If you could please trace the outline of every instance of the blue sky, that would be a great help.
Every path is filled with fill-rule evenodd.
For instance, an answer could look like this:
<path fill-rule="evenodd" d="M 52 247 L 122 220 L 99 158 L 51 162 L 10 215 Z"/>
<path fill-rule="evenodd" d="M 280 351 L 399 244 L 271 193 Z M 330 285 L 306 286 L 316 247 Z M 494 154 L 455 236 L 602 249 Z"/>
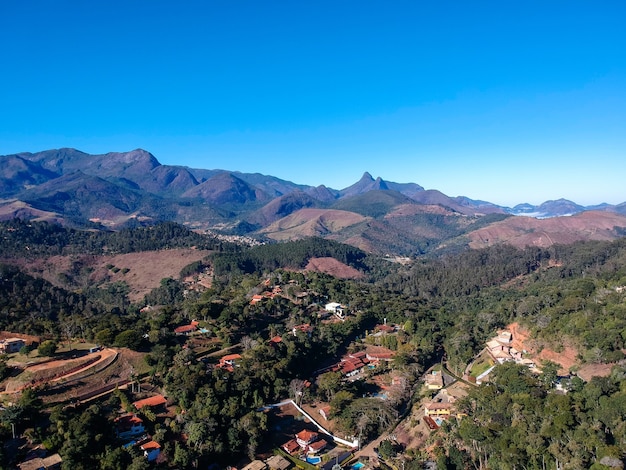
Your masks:
<path fill-rule="evenodd" d="M 146 0 L 97 2 L 93 1 L 0 1 L 0 155 L 71 146 L 92 154 L 145 148 L 163 163 L 269 174 L 299 183 L 344 188 L 359 179 L 365 170 L 388 181 L 411 182 L 455 196 L 463 195 L 504 205 L 564 198 L 583 204 L 626 202 L 626 3 L 619 1 L 507 2 L 331 1 L 172 1 Z"/>

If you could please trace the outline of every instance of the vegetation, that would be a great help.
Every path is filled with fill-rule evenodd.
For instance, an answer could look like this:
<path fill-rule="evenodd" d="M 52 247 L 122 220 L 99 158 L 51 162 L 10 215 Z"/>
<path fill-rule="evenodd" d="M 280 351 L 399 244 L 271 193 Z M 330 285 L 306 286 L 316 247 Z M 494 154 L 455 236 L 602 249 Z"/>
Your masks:
<path fill-rule="evenodd" d="M 557 349 L 565 343 L 577 347 L 579 364 L 617 363 L 609 377 L 570 381 L 568 394 L 555 394 L 556 365 L 547 363 L 539 377 L 516 365 L 496 366 L 491 383 L 473 388 L 458 407 L 467 417 L 450 421 L 437 432 L 439 468 L 597 468 L 602 458 L 622 459 L 626 435 L 626 369 L 620 365 L 626 345 L 626 239 L 522 250 L 501 246 L 416 261 L 407 266 L 377 260 L 354 248 L 318 238 L 218 253 L 183 270 L 181 277 L 213 268 L 212 287 L 191 292 L 181 279 L 165 278 L 140 306 L 129 303 L 125 284 L 112 285 L 110 290 L 67 291 L 25 274 L 10 264 L 0 265 L 0 329 L 43 336 L 40 355 L 54 354 L 45 348 L 76 336 L 101 344 L 144 351 L 151 385 L 162 389 L 176 410 L 174 418 L 159 419 L 149 411 L 142 414 L 150 434 L 159 438 L 171 468 L 201 468 L 213 463 L 226 466 L 244 456 L 252 459 L 271 434 L 268 414 L 260 411 L 262 406 L 290 398 L 327 400 L 339 431 L 369 440 L 392 428 L 409 408 L 421 373 L 444 359 L 449 370 L 461 372 L 497 330 L 514 321 L 528 328 L 538 343 Z M 47 391 L 27 389 L 18 403 L 1 414 L 0 434 L 7 439 L 19 417 L 18 433 L 29 431 L 31 439 L 62 455 L 65 468 L 141 468 L 147 464 L 142 456 L 123 450 L 114 438 L 113 419 L 121 405 L 129 409 L 133 394 L 119 391 L 109 398 L 81 406 L 44 410 L 38 398 Z M 109 234 L 80 233 L 50 225 L 14 221 L 3 224 L 4 247 L 33 257 L 83 250 L 133 250 L 214 242 L 172 224 Z M 406 385 L 386 400 L 372 398 L 366 382 L 346 383 L 338 372 L 317 372 L 348 352 L 356 352 L 373 343 L 394 350 L 396 358 L 373 373 L 392 372 L 405 378 Z M 174 335 L 174 328 L 195 319 L 203 326 L 202 351 L 211 350 L 208 341 L 241 353 L 242 358 L 230 372 L 217 366 L 217 357 L 198 357 L 192 339 Z M 367 281 L 341 280 L 327 275 L 299 271 L 312 256 L 330 256 L 370 274 Z M 319 314 L 322 305 L 330 301 L 341 302 L 349 315 L 346 321 L 326 322 Z M 400 324 L 400 331 L 395 335 L 366 336 L 380 323 Z M 378 451 L 390 460 L 403 451 L 385 440 Z M 282 286 L 282 294 L 264 296 L 262 301 L 252 306 L 251 296 L 270 290 L 275 285 Z M 8 375 L 7 363 L 0 357 L 0 375 Z M 0 464 L 7 466 L 9 455 L 0 455 Z M 158 308 L 140 310 L 146 302 Z M 307 332 L 293 327 L 309 324 Z M 279 334 L 281 342 L 268 342 Z"/>

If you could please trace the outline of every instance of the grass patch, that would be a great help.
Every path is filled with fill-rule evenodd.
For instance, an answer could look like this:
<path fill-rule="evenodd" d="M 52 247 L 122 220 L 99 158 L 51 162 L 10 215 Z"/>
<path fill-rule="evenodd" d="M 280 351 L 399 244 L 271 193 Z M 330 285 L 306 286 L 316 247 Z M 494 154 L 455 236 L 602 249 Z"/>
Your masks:
<path fill-rule="evenodd" d="M 494 365 L 493 361 L 488 355 L 483 353 L 476 360 L 473 365 L 469 375 L 473 377 L 478 377 L 487 370 Z"/>

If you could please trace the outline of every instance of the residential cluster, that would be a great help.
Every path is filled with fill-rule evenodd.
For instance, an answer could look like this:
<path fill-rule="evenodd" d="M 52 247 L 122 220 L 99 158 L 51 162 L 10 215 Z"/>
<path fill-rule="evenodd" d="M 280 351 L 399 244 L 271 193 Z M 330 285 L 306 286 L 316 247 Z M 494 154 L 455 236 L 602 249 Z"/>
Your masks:
<path fill-rule="evenodd" d="M 158 461 L 161 454 L 161 445 L 152 439 L 146 432 L 142 419 L 134 413 L 127 413 L 115 419 L 116 433 L 118 438 L 124 442 L 123 447 L 125 448 L 136 447 L 140 449 L 144 456 L 149 462 Z M 146 407 L 153 411 L 163 410 L 168 402 L 163 395 L 156 395 L 133 402 L 134 407 L 138 410 Z"/>

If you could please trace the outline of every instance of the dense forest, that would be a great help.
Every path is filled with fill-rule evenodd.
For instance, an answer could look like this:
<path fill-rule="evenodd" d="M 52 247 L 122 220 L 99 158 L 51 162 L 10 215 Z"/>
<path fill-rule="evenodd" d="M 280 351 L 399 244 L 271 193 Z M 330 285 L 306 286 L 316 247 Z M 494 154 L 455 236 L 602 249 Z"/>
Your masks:
<path fill-rule="evenodd" d="M 626 375 L 621 363 L 626 345 L 626 239 L 520 250 L 506 245 L 416 260 L 405 266 L 374 258 L 354 248 L 319 238 L 250 248 L 226 246 L 174 224 L 110 233 L 80 232 L 46 224 L 11 221 L 1 225 L 4 264 L 0 268 L 0 329 L 33 334 L 57 341 L 74 335 L 109 346 L 129 347 L 144 352 L 152 386 L 161 387 L 180 412 L 164 425 L 148 413 L 142 416 L 163 443 L 171 468 L 188 468 L 215 463 L 225 466 L 238 456 L 253 457 L 271 435 L 262 406 L 302 393 L 308 399 L 318 398 L 330 403 L 339 428 L 348 433 L 357 431 L 366 441 L 393 427 L 414 400 L 420 374 L 441 360 L 453 371 L 461 371 L 497 330 L 514 321 L 526 326 L 536 340 L 557 350 L 567 343 L 577 348 L 580 364 L 616 363 L 612 375 L 587 382 L 572 380 L 568 394 L 557 394 L 552 390 L 557 378 L 549 363 L 540 376 L 514 365 L 499 366 L 491 382 L 474 388 L 458 407 L 467 417 L 447 422 L 435 435 L 438 468 L 564 469 L 569 468 L 607 468 L 599 463 L 623 459 L 626 446 Z M 23 273 L 9 263 L 11 256 L 47 256 L 86 250 L 91 252 L 159 249 L 176 246 L 200 246 L 222 251 L 183 270 L 186 276 L 212 266 L 215 275 L 211 287 L 199 292 L 186 290 L 181 279 L 166 279 L 140 304 L 125 302 L 124 286 L 112 286 L 108 297 L 100 291 L 69 292 Z M 82 408 L 46 410 L 32 397 L 3 417 L 1 431 L 5 441 L 16 416 L 27 417 L 32 437 L 63 456 L 63 468 L 144 468 L 147 463 L 138 456 L 115 448 L 111 420 L 115 409 L 129 405 L 126 395 L 119 391 L 106 401 Z M 373 400 L 358 381 L 345 385 L 333 371 L 318 375 L 313 387 L 303 389 L 301 385 L 342 354 L 365 347 L 360 338 L 384 321 L 401 325 L 398 334 L 379 341 L 397 354 L 387 367 L 406 377 L 406 389 L 390 401 Z M 211 337 L 224 347 L 240 345 L 243 359 L 230 375 L 206 365 L 173 332 L 173 327 L 198 319 Z M 329 255 L 368 274 L 363 280 L 341 280 L 325 274 L 302 271 L 309 258 Z M 324 323 L 317 312 L 328 301 L 343 303 L 351 314 L 348 322 Z M 284 286 L 284 293 L 253 306 L 249 299 L 262 291 L 263 282 Z M 419 469 L 427 453 L 406 454 L 406 464 Z M 311 332 L 295 334 L 294 325 L 311 324 Z M 283 338 L 278 345 L 267 342 L 277 334 Z M 157 307 L 140 310 L 146 303 Z M 10 456 L 1 455 L 5 466 Z"/>
<path fill-rule="evenodd" d="M 119 231 L 83 230 L 65 228 L 56 224 L 44 222 L 30 222 L 19 219 L 0 222 L 0 232 L 3 236 L 0 240 L 0 256 L 21 257 L 31 258 L 45 256 L 79 254 L 125 253 L 195 246 L 199 249 L 218 250 L 238 250 L 237 245 L 220 241 L 215 238 L 196 233 L 178 224 L 170 222 L 163 222 L 152 226 L 126 229 Z"/>

